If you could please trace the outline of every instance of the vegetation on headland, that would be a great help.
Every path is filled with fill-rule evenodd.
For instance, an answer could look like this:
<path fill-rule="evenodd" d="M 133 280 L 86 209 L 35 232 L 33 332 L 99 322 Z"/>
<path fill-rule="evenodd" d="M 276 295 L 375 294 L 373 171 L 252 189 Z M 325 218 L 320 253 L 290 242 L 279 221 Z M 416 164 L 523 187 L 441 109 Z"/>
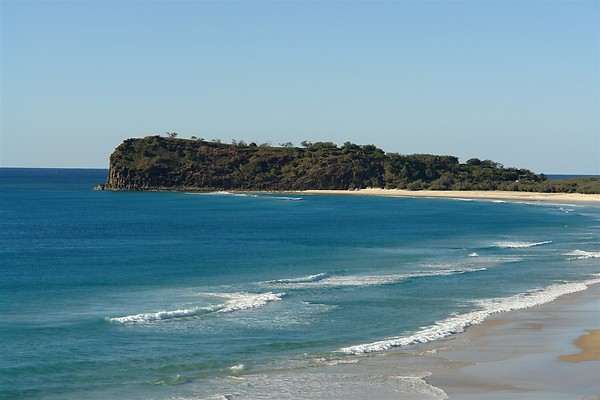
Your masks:
<path fill-rule="evenodd" d="M 350 190 L 370 187 L 377 188 L 418 190 L 495 190 L 574 193 L 600 193 L 600 183 L 596 178 L 559 180 L 547 180 L 543 174 L 537 175 L 528 169 L 508 168 L 490 160 L 471 159 L 461 164 L 457 157 L 425 154 L 402 155 L 395 153 L 387 153 L 373 145 L 359 145 L 348 142 L 340 146 L 330 142 L 302 143 L 302 147 L 295 147 L 290 143 L 275 146 L 235 141 L 231 144 L 199 139 L 179 139 L 171 132 L 167 137 L 151 136 L 140 139 L 126 139 L 110 156 L 110 168 L 107 183 L 100 187 L 110 190 L 214 190 L 269 191 L 318 190 L 325 189 Z"/>

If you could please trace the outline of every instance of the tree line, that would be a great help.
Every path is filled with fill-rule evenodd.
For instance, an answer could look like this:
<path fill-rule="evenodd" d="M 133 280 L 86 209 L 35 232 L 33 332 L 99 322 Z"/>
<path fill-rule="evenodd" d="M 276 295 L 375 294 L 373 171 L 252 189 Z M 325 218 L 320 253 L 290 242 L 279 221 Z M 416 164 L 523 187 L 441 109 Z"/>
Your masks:
<path fill-rule="evenodd" d="M 353 190 L 370 187 L 394 189 L 475 190 L 579 191 L 577 187 L 555 187 L 547 183 L 546 177 L 523 168 L 506 168 L 502 164 L 489 160 L 470 159 L 461 164 L 456 156 L 422 154 L 403 155 L 396 153 L 387 153 L 372 144 L 362 145 L 347 142 L 340 146 L 330 142 L 302 142 L 302 147 L 294 147 L 290 141 L 277 146 L 235 141 L 231 144 L 199 139 L 179 139 L 174 135 L 125 140 L 111 155 L 109 180 L 106 188 L 143 190 L 158 189 L 204 190 L 270 190 L 275 191 L 321 189 Z"/>

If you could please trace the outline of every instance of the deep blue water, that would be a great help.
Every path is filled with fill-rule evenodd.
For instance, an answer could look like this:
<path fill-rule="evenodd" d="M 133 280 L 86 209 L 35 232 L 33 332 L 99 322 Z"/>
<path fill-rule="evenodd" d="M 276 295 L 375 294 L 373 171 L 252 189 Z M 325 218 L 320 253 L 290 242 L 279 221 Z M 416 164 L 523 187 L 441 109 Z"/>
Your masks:
<path fill-rule="evenodd" d="M 493 313 L 538 305 L 599 280 L 600 266 L 600 209 L 598 204 L 559 204 L 345 196 L 155 192 L 103 192 L 90 189 L 105 180 L 107 170 L 0 169 L 0 398 L 158 398 L 219 398 L 225 389 L 248 399 L 258 387 L 238 387 L 241 383 L 230 377 L 261 376 L 274 370 L 318 365 L 335 360 L 348 360 L 366 352 L 381 352 L 442 338 Z M 285 397 L 283 393 L 271 392 L 272 399 Z"/>

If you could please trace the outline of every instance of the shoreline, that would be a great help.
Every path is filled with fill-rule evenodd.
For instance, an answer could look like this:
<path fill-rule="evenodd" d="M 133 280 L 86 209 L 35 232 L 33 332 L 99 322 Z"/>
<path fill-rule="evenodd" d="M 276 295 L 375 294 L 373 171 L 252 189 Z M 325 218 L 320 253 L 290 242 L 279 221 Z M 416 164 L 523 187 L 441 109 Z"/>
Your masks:
<path fill-rule="evenodd" d="M 521 396 L 531 399 L 600 399 L 600 352 L 597 341 L 600 330 L 600 284 L 596 284 L 583 291 L 566 295 L 548 303 L 528 309 L 508 312 L 491 317 L 479 325 L 472 326 L 456 336 L 453 344 L 439 350 L 436 354 L 445 366 L 436 370 L 425 380 L 430 384 L 441 389 L 451 398 L 465 399 L 506 400 Z"/>
<path fill-rule="evenodd" d="M 373 196 L 396 197 L 429 198 L 465 199 L 476 200 L 539 201 L 575 202 L 592 203 L 600 203 L 600 194 L 560 193 L 524 192 L 500 191 L 451 191 L 423 190 L 415 191 L 396 189 L 367 188 L 358 190 L 310 190 L 289 192 L 289 193 L 306 194 L 331 195 L 352 195 Z"/>
<path fill-rule="evenodd" d="M 235 393 L 234 398 L 273 398 L 272 393 L 279 393 L 277 398 L 306 400 L 318 398 L 358 400 L 369 398 L 385 400 L 436 400 L 449 399 L 472 400 L 560 400 L 569 399 L 600 400 L 600 356 L 589 347 L 584 352 L 591 361 L 570 362 L 559 358 L 581 353 L 577 343 L 591 331 L 600 329 L 600 284 L 595 284 L 582 291 L 564 295 L 552 301 L 534 307 L 500 313 L 488 318 L 480 324 L 468 327 L 465 331 L 426 343 L 394 348 L 389 350 L 345 357 L 324 357 L 311 364 L 238 375 L 234 373 L 222 380 L 218 394 Z"/>
<path fill-rule="evenodd" d="M 195 187 L 149 187 L 133 189 L 117 189 L 109 187 L 104 184 L 98 184 L 91 189 L 98 191 L 123 192 L 133 191 L 138 192 L 174 192 L 207 193 L 223 192 L 232 193 L 277 194 L 343 195 L 422 198 L 435 198 L 504 201 L 548 201 L 590 203 L 600 203 L 600 194 L 563 193 L 525 192 L 521 191 L 479 190 L 460 191 L 456 190 L 416 190 L 371 188 L 351 190 L 334 190 L 326 189 L 314 190 L 274 190 L 206 189 Z"/>

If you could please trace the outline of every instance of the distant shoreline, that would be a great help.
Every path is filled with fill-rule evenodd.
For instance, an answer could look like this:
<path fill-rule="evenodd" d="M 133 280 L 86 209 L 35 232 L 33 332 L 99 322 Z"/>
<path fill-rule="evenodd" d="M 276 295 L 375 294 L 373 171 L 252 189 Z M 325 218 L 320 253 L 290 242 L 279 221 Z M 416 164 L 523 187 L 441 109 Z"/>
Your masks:
<path fill-rule="evenodd" d="M 415 191 L 395 189 L 390 189 L 368 188 L 369 189 L 351 190 L 317 190 L 295 191 L 290 193 L 307 194 L 340 195 L 353 195 L 376 196 L 399 197 L 440 198 L 481 200 L 540 201 L 578 202 L 595 203 L 600 203 L 600 194 L 560 193 L 524 192 L 500 191 L 457 191 L 421 190 Z"/>
<path fill-rule="evenodd" d="M 164 192 L 183 192 L 208 193 L 222 191 L 236 193 L 273 193 L 290 194 L 337 195 L 399 197 L 426 198 L 440 198 L 453 199 L 503 201 L 548 201 L 590 203 L 600 203 L 600 194 L 566 193 L 555 193 L 491 190 L 487 191 L 481 190 L 464 191 L 452 190 L 413 190 L 372 188 L 352 190 L 252 190 L 226 189 L 219 190 L 211 189 L 202 189 L 195 187 L 148 187 L 131 191 Z M 93 187 L 94 190 L 123 191 L 130 191 L 126 189 L 107 189 L 103 183 Z"/>

